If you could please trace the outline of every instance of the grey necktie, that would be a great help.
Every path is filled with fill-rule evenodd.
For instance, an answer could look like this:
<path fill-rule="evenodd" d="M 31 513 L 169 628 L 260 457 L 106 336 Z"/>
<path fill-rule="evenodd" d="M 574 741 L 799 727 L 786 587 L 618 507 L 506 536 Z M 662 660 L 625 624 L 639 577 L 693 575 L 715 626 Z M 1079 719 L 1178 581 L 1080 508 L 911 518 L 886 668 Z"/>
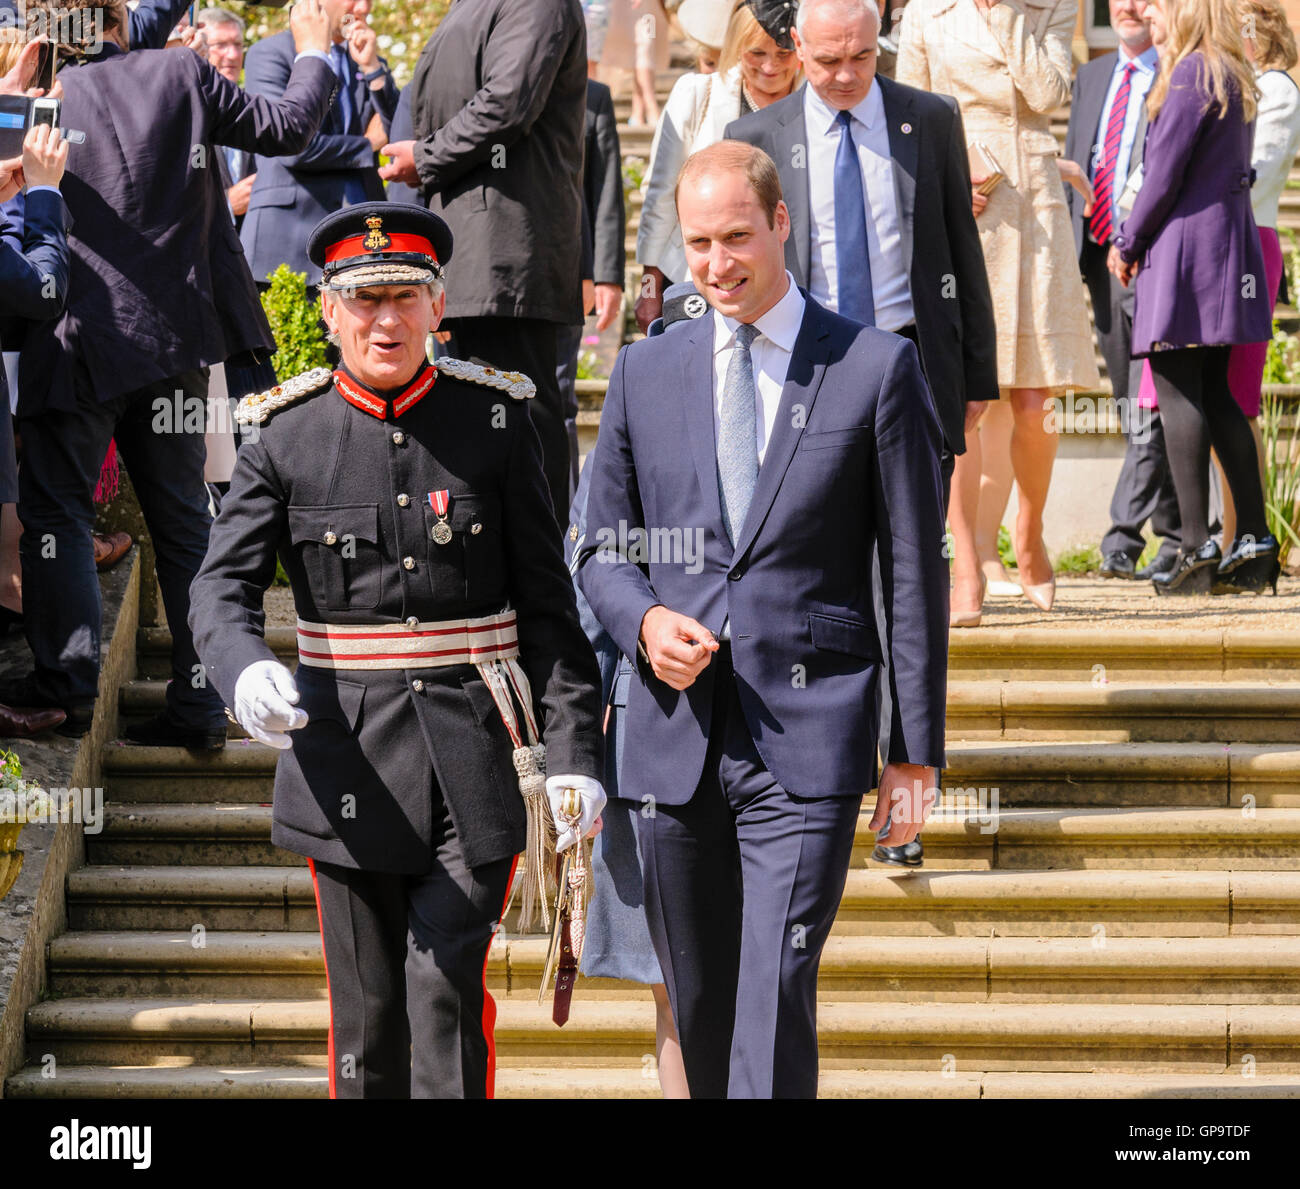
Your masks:
<path fill-rule="evenodd" d="M 723 522 L 733 546 L 745 519 L 755 486 L 758 472 L 755 383 L 750 345 L 759 332 L 752 324 L 739 324 L 736 333 L 736 341 L 725 377 L 720 414 L 718 445 L 719 484 Z"/>

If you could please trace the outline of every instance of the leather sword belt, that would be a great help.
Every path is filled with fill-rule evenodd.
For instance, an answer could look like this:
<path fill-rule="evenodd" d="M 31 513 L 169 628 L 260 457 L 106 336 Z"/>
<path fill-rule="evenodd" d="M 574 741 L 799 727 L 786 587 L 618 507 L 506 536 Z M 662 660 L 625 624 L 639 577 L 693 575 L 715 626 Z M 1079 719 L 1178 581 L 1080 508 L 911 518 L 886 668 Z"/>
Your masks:
<path fill-rule="evenodd" d="M 509 610 L 476 619 L 376 624 L 321 624 L 298 619 L 297 630 L 300 663 L 319 668 L 365 670 L 427 668 L 515 659 L 519 654 L 515 611 Z"/>
<path fill-rule="evenodd" d="M 298 619 L 297 629 L 299 664 L 331 670 L 406 670 L 474 664 L 488 688 L 513 745 L 512 761 L 527 814 L 525 875 L 521 900 L 520 929 L 529 929 L 540 914 L 543 927 L 550 929 L 549 897 L 552 891 L 555 835 L 545 791 L 545 752 L 528 677 L 519 661 L 516 612 L 509 608 L 493 615 L 463 620 L 359 624 L 323 624 Z"/>

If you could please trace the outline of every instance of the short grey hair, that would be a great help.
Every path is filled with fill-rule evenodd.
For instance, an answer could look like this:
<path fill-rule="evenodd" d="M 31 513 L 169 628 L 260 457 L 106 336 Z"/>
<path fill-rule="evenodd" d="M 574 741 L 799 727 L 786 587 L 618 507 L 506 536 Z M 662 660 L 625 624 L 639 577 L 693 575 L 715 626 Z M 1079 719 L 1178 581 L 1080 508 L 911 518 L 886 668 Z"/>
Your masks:
<path fill-rule="evenodd" d="M 808 12 L 815 7 L 823 5 L 834 7 L 843 15 L 851 14 L 856 15 L 868 10 L 876 19 L 877 32 L 881 31 L 883 23 L 878 5 L 875 0 L 801 0 L 797 10 L 795 26 L 801 40 L 804 35 Z"/>
<path fill-rule="evenodd" d="M 246 32 L 246 23 L 242 17 L 226 9 L 218 7 L 209 7 L 198 12 L 195 18 L 195 27 L 212 26 L 231 24 L 238 26 L 242 38 Z"/>

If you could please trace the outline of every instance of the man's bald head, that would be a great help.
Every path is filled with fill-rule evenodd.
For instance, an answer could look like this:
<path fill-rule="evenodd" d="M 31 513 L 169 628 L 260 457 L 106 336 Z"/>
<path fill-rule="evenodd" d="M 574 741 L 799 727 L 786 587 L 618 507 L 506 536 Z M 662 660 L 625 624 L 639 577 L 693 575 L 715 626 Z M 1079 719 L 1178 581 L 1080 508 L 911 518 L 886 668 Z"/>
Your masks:
<path fill-rule="evenodd" d="M 683 165 L 679 173 L 674 193 L 675 203 L 684 185 L 697 185 L 704 177 L 738 173 L 743 174 L 756 195 L 770 229 L 774 226 L 776 211 L 783 198 L 778 171 L 772 159 L 762 150 L 745 142 L 733 140 L 723 140 L 692 154 Z"/>

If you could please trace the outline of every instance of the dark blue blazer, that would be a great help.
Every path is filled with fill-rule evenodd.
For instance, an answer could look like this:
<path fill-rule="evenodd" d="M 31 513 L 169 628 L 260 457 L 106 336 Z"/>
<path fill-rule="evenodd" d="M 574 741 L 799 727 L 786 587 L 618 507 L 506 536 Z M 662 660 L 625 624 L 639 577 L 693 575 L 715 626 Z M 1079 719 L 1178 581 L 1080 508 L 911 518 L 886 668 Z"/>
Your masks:
<path fill-rule="evenodd" d="M 188 0 L 142 0 L 137 8 L 129 12 L 129 45 L 132 50 L 151 48 L 163 49 L 170 34 L 179 22 L 188 5 Z"/>
<path fill-rule="evenodd" d="M 323 217 L 343 207 L 349 181 L 359 181 L 367 202 L 385 199 L 374 150 L 363 133 L 376 111 L 388 127 L 397 108 L 398 92 L 390 74 L 382 90 L 373 91 L 354 70 L 353 99 L 357 118 L 353 131 L 345 131 L 341 99 L 336 95 L 318 132 L 302 151 L 290 156 L 258 155 L 255 167 L 257 174 L 240 234 L 255 279 L 262 283 L 283 262 L 296 272 L 306 273 L 309 286 L 319 283 L 321 271 L 308 260 L 306 248 L 310 234 Z M 248 52 L 245 67 L 245 88 L 251 93 L 277 100 L 284 92 L 292 71 L 295 51 L 292 33 L 286 31 L 254 44 Z"/>
<path fill-rule="evenodd" d="M 16 349 L 22 338 L 26 322 L 54 319 L 62 312 L 68 292 L 68 252 L 65 227 L 66 211 L 61 195 L 55 191 L 37 190 L 26 195 L 22 210 L 22 222 L 16 225 L 7 220 L 0 224 L 0 316 L 3 320 L 3 341 L 6 350 Z M 4 366 L 0 361 L 0 395 L 7 397 Z"/>
<path fill-rule="evenodd" d="M 788 792 L 805 797 L 860 796 L 876 783 L 877 704 L 875 695 L 882 653 L 872 606 L 872 552 L 878 541 L 896 718 L 888 760 L 943 767 L 948 581 L 939 470 L 940 433 L 912 342 L 842 318 L 805 297 L 806 308 L 753 499 L 733 551 L 720 518 L 713 407 L 713 316 L 707 315 L 672 333 L 640 341 L 621 352 L 610 380 L 594 461 L 578 580 L 596 615 L 625 655 L 637 656 L 641 619 L 657 603 L 689 615 L 717 634 L 728 616 L 739 697 L 757 749 L 770 772 Z M 636 792 L 672 805 L 689 801 L 702 773 L 710 729 L 714 664 L 680 694 L 654 677 L 643 659 L 627 703 L 624 772 L 636 773 Z M 619 547 L 647 528 L 651 535 L 640 552 Z M 702 556 L 672 543 L 700 540 Z"/>
<path fill-rule="evenodd" d="M 87 133 L 86 143 L 72 146 L 61 189 L 71 217 L 68 304 L 60 319 L 33 327 L 24 346 L 20 376 L 19 415 L 75 407 L 74 383 L 86 385 L 100 402 L 196 368 L 232 360 L 241 365 L 274 349 L 274 342 L 228 211 L 216 159 L 223 144 L 266 153 L 295 151 L 306 145 L 323 118 L 334 87 L 334 73 L 320 59 L 303 59 L 279 102 L 248 95 L 192 52 L 154 50 L 123 51 L 109 43 L 94 60 L 62 71 L 64 122 Z"/>

